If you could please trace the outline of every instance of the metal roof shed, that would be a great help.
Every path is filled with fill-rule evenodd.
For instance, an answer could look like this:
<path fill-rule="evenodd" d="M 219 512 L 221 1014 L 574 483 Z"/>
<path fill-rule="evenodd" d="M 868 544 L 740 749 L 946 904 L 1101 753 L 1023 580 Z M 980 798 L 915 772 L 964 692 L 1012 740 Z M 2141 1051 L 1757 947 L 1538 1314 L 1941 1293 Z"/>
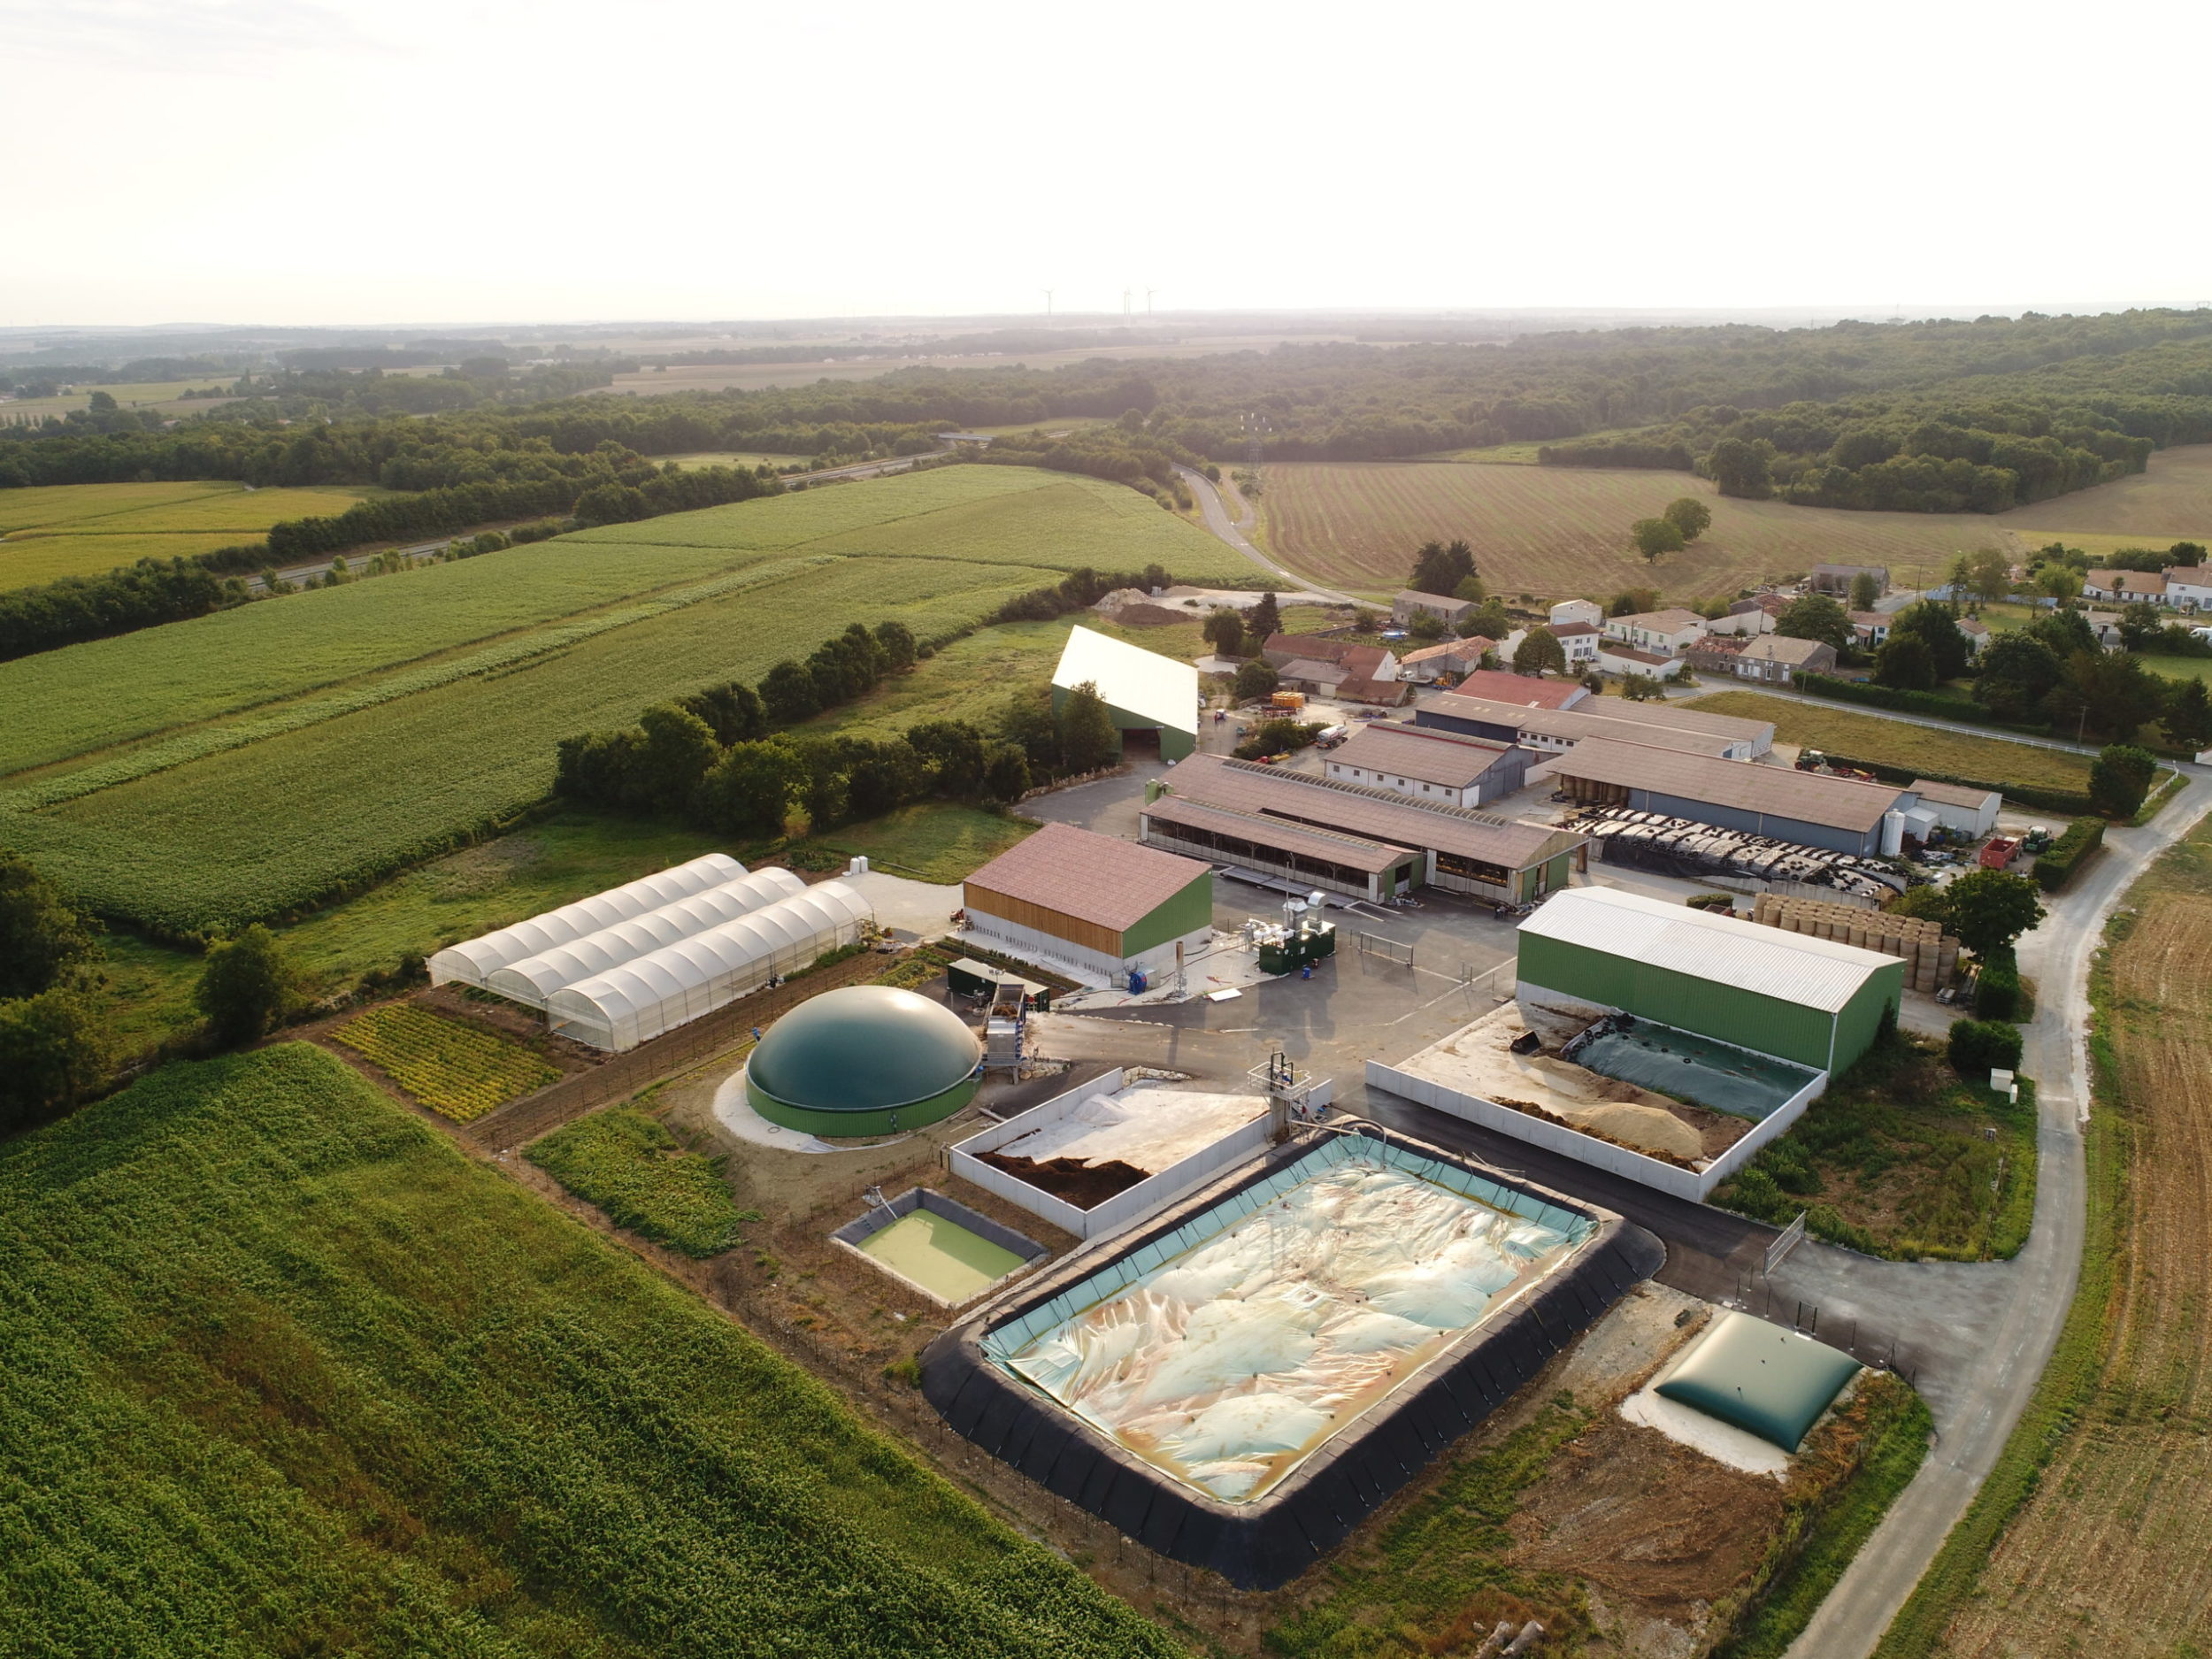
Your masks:
<path fill-rule="evenodd" d="M 1194 752 L 1197 741 L 1199 690 L 1196 667 L 1078 626 L 1072 629 L 1052 679 L 1054 705 L 1056 711 L 1068 693 L 1087 682 L 1094 685 L 1118 732 L 1156 730 L 1162 758 L 1177 761 Z"/>
<path fill-rule="evenodd" d="M 1210 942 L 1213 912 L 1213 873 L 1209 864 L 1065 824 L 1046 825 L 966 879 L 963 895 L 971 929 L 1023 956 L 1070 963 L 1085 974 L 1111 978 L 1133 966 L 1150 968 L 1171 964 L 1178 942 L 1192 953 Z"/>
<path fill-rule="evenodd" d="M 747 874 L 745 865 L 724 854 L 713 853 L 529 918 L 508 927 L 442 949 L 430 957 L 427 966 L 433 985 L 454 981 L 481 987 L 494 971 Z"/>
<path fill-rule="evenodd" d="M 1809 935 L 1794 934 L 1617 889 L 1584 887 L 1559 893 L 1520 926 L 1517 977 L 1524 999 L 1612 1009 L 1832 1073 L 1847 1070 L 1874 1041 L 1885 1010 L 1901 1002 L 1904 964 L 1895 957 Z"/>
<path fill-rule="evenodd" d="M 1717 759 L 1603 737 L 1584 739 L 1552 766 L 1558 785 L 1578 802 L 1617 804 L 1836 851 L 1871 856 L 1880 850 L 1883 816 L 1892 810 L 1914 805 L 1910 791 L 1768 764 Z"/>

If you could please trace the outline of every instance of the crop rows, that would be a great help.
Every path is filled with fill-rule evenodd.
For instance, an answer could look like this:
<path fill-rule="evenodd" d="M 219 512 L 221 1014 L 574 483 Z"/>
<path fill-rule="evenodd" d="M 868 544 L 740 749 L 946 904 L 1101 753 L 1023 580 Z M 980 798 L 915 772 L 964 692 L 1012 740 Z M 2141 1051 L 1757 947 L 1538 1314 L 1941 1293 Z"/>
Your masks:
<path fill-rule="evenodd" d="M 0 664 L 0 704 L 12 711 L 0 726 L 0 774 L 13 772 L 323 688 L 522 629 L 536 627 L 755 562 L 754 554 L 641 547 L 612 558 L 606 549 L 553 541 L 272 601 Z"/>
<path fill-rule="evenodd" d="M 1328 583 L 1384 594 L 1403 586 L 1416 546 L 1429 540 L 1466 539 L 1473 544 L 1482 577 L 1494 590 L 1549 599 L 1654 584 L 1676 599 L 1724 594 L 1824 561 L 1886 564 L 1903 577 L 1916 565 L 1932 580 L 1955 552 L 2002 540 L 1990 518 L 1834 511 L 1720 498 L 1710 485 L 1685 473 L 1447 464 L 1272 464 L 1265 469 L 1262 512 L 1270 551 L 1293 571 Z M 1713 525 L 1689 549 L 1647 565 L 1629 543 L 1628 526 L 1683 495 L 1697 495 L 1713 511 Z"/>
<path fill-rule="evenodd" d="M 1020 467 L 972 465 L 895 477 L 857 487 L 834 486 L 749 503 L 741 511 L 709 510 L 588 531 L 572 539 L 588 543 L 821 551 L 873 557 L 949 557 L 1065 571 L 1083 566 L 1133 571 L 1156 561 L 1186 580 L 1248 585 L 1257 570 L 1213 537 L 1134 491 L 1102 481 Z"/>
<path fill-rule="evenodd" d="M 370 492 L 342 488 L 271 488 L 250 492 L 235 484 L 190 484 L 54 486 L 1 492 L 0 588 L 39 584 L 66 576 L 97 574 L 142 558 L 186 556 L 258 538 L 280 519 L 342 511 Z"/>
<path fill-rule="evenodd" d="M 1175 1651 L 1168 1638 L 859 1421 L 838 1397 L 725 1317 L 449 1146 L 321 1049 L 292 1043 L 197 1065 L 175 1065 L 0 1153 L 0 1652 L 135 1655 L 337 1652 L 365 1655 L 851 1655 L 853 1659 L 1142 1659 Z"/>
<path fill-rule="evenodd" d="M 620 1107 L 592 1113 L 531 1144 L 525 1156 L 577 1196 L 602 1210 L 615 1224 L 694 1257 L 709 1258 L 739 1243 L 741 1224 L 758 1215 L 740 1210 L 719 1170 L 720 1161 L 686 1150 L 659 1121 L 641 1110 Z"/>
<path fill-rule="evenodd" d="M 559 1079 L 559 1071 L 541 1058 L 489 1031 L 453 1021 L 407 1002 L 376 1007 L 337 1028 L 331 1036 L 380 1069 L 419 1103 L 454 1121 L 463 1124 Z"/>
<path fill-rule="evenodd" d="M 924 639 L 968 625 L 1048 573 L 1010 567 L 910 560 L 851 559 L 617 628 L 501 672 L 471 677 L 221 753 L 35 812 L 10 808 L 0 795 L 0 841 L 27 852 L 52 879 L 100 911 L 170 935 L 228 930 L 250 919 L 292 915 L 481 833 L 544 796 L 559 737 L 629 721 L 648 703 L 721 680 L 757 679 L 783 657 L 801 657 L 849 622 L 900 618 Z"/>
<path fill-rule="evenodd" d="M 465 657 L 446 659 L 324 696 L 292 703 L 270 714 L 196 727 L 176 737 L 135 748 L 112 760 L 50 775 L 15 790 L 0 792 L 0 805 L 31 810 L 69 801 L 183 764 L 458 681 L 511 668 L 618 628 L 833 563 L 826 558 L 772 561 L 618 610 L 598 612 L 582 620 L 519 635 Z"/>

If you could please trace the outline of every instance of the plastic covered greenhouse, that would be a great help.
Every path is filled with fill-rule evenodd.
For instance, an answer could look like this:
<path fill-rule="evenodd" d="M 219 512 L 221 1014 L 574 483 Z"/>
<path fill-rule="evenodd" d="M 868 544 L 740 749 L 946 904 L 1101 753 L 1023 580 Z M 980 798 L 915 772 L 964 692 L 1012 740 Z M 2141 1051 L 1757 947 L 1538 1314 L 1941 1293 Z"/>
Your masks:
<path fill-rule="evenodd" d="M 490 972 L 483 982 L 487 989 L 528 1007 L 542 1010 L 553 992 L 806 891 L 804 880 L 785 868 L 767 868 L 687 897 Z"/>
<path fill-rule="evenodd" d="M 550 1030 L 596 1048 L 624 1051 L 728 1003 L 778 977 L 810 964 L 822 953 L 858 941 L 873 918 L 872 908 L 859 892 L 841 881 L 833 880 L 554 992 L 546 1003 Z"/>
<path fill-rule="evenodd" d="M 456 981 L 482 987 L 492 972 L 746 874 L 745 866 L 727 855 L 710 854 L 482 936 L 439 950 L 426 964 L 433 985 Z"/>

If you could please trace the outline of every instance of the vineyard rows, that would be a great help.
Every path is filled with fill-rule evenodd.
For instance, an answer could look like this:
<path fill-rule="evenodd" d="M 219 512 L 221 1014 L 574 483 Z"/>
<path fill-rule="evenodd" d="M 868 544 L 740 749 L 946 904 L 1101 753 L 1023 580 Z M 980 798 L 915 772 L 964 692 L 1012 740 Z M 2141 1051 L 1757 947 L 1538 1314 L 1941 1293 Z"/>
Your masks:
<path fill-rule="evenodd" d="M 346 1023 L 332 1033 L 333 1040 L 355 1051 L 386 1073 L 418 1102 L 457 1123 L 465 1123 L 558 1080 L 561 1072 L 549 1063 L 494 1033 L 449 1019 L 406 1002 L 378 1007 Z"/>
<path fill-rule="evenodd" d="M 135 1655 L 340 1652 L 381 1659 L 425 1655 L 791 1655 L 795 1659 L 1165 1659 L 1171 1640 L 858 1420 L 841 1399 L 725 1317 L 449 1145 L 322 1049 L 291 1043 L 199 1064 L 177 1064 L 0 1150 L 0 1497 L 11 1543 L 0 1552 L 0 1652 Z"/>
<path fill-rule="evenodd" d="M 1273 464 L 1265 470 L 1262 526 L 1270 552 L 1293 571 L 1326 583 L 1386 595 L 1405 584 L 1414 549 L 1425 541 L 1464 538 L 1473 544 L 1482 578 L 1494 591 L 1548 600 L 1654 584 L 1675 600 L 1726 594 L 1824 562 L 1887 564 L 1904 580 L 1914 566 L 1933 581 L 1956 552 L 2005 541 L 2000 524 L 1987 518 L 1847 511 L 1721 498 L 1709 484 L 1685 473 L 1452 464 Z M 1686 550 L 1647 565 L 1629 542 L 1628 526 L 1683 495 L 1696 495 L 1713 511 L 1712 526 Z"/>

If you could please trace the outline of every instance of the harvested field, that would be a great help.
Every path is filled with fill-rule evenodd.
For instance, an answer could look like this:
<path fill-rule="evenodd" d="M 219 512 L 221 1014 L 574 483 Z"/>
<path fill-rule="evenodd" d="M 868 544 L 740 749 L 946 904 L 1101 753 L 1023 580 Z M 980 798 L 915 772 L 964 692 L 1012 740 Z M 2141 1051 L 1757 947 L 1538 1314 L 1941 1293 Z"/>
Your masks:
<path fill-rule="evenodd" d="M 1990 522 L 2019 534 L 2027 545 L 2039 545 L 2056 537 L 2084 546 L 2070 533 L 2131 538 L 2130 544 L 2163 547 L 2180 538 L 2212 542 L 2212 445 L 2190 445 L 2158 451 L 2150 457 L 2147 472 L 1994 516 Z"/>
<path fill-rule="evenodd" d="M 39 584 L 67 576 L 100 574 L 144 557 L 187 557 L 222 547 L 258 541 L 273 524 L 284 519 L 334 514 L 379 491 L 365 486 L 249 489 L 238 484 L 218 482 L 53 486 L 0 491 L 0 590 Z"/>
<path fill-rule="evenodd" d="M 1979 517 L 1842 511 L 1722 498 L 1708 481 L 1684 473 L 1433 463 L 1272 464 L 1264 468 L 1261 531 L 1268 550 L 1294 571 L 1330 585 L 1383 594 L 1404 585 L 1416 546 L 1427 540 L 1464 537 L 1473 545 L 1482 577 L 1494 591 L 1552 599 L 1655 584 L 1672 601 L 1726 593 L 1825 561 L 1886 564 L 1902 579 L 1917 570 L 1933 581 L 1955 553 L 2005 541 L 1997 521 Z M 1685 495 L 1698 496 L 1713 511 L 1713 525 L 1689 549 L 1647 565 L 1629 541 L 1628 526 Z"/>
<path fill-rule="evenodd" d="M 1962 1587 L 1939 1646 L 1909 1648 L 1984 1659 L 2067 1649 L 2122 1659 L 2160 1659 L 2203 1650 L 2212 1596 L 2212 1324 L 2206 1317 L 2205 1263 L 2212 1247 L 2212 826 L 2204 825 L 2159 862 L 2131 894 L 2133 913 L 2115 922 L 2106 997 L 2110 1059 L 2094 1110 L 2113 1114 L 2124 1164 L 2108 1240 L 2100 1242 L 2093 1210 L 2089 1255 L 2109 1250 L 2110 1293 L 2093 1332 L 2099 1353 L 2090 1383 L 2033 1489 L 1970 1586 Z"/>
<path fill-rule="evenodd" d="M 2060 790 L 2085 791 L 2093 757 L 1986 736 L 1911 725 L 1873 713 L 1749 691 L 1729 690 L 1701 695 L 1684 705 L 1705 712 L 1773 722 L 1778 743 L 1816 748 L 1848 758 L 1987 780 L 1995 787 L 2007 783 Z"/>

